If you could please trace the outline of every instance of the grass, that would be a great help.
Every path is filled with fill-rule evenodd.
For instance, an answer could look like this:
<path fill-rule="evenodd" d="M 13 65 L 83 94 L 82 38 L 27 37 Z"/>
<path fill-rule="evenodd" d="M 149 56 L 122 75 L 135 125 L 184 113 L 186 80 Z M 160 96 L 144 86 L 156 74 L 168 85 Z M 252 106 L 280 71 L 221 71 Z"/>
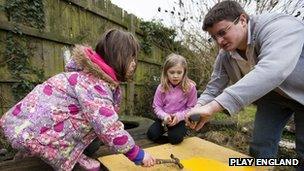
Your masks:
<path fill-rule="evenodd" d="M 253 105 L 251 105 L 245 108 L 237 114 L 230 116 L 224 113 L 219 113 L 215 114 L 212 120 L 221 121 L 237 121 L 238 125 L 243 125 L 247 123 L 254 122 L 255 115 L 256 111 L 256 107 Z M 290 140 L 295 140 L 295 135 L 296 134 L 285 131 L 283 131 L 282 136 L 282 138 Z M 229 129 L 228 128 L 227 132 L 230 135 L 233 130 Z"/>
<path fill-rule="evenodd" d="M 217 121 L 221 121 L 230 120 L 237 121 L 239 125 L 240 123 L 241 125 L 245 123 L 251 122 L 255 121 L 254 120 L 256 109 L 257 108 L 253 105 L 251 105 L 245 108 L 237 114 L 230 116 L 224 113 L 216 113 L 212 119 Z"/>
<path fill-rule="evenodd" d="M 294 133 L 288 132 L 287 131 L 283 131 L 282 136 L 283 139 L 285 139 L 289 140 L 294 141 L 295 139 L 296 138 Z"/>

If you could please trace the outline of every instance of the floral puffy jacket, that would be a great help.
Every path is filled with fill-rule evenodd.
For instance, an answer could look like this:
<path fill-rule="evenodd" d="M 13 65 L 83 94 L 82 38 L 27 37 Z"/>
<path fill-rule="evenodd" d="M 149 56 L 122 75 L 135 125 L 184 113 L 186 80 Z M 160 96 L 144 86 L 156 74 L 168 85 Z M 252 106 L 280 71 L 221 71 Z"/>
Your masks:
<path fill-rule="evenodd" d="M 98 71 L 98 75 L 86 71 L 92 71 L 93 66 L 79 62 L 86 57 L 82 50 L 82 46 L 76 46 L 73 52 L 73 58 L 68 64 L 68 72 L 61 73 L 52 77 L 43 83 L 35 87 L 27 96 L 8 111 L 1 119 L 0 124 L 6 137 L 11 143 L 13 148 L 26 152 L 41 158 L 52 166 L 57 170 L 71 170 L 76 163 L 78 158 L 86 147 L 97 137 L 98 137 L 108 146 L 117 152 L 127 154 L 127 157 L 132 158 L 138 154 L 138 149 L 129 133 L 124 130 L 124 126 L 118 119 L 117 112 L 121 94 L 119 86 L 113 84 L 113 80 L 109 80 L 109 77 Z"/>

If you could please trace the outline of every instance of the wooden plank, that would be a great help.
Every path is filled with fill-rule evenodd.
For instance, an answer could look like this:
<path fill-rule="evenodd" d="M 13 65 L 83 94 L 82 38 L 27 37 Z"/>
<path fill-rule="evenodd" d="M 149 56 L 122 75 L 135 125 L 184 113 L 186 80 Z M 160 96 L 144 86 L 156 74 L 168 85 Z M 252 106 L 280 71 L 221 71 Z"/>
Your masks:
<path fill-rule="evenodd" d="M 50 41 L 53 41 L 61 43 L 69 44 L 73 44 L 75 43 L 74 41 L 76 40 L 66 38 L 60 35 L 56 32 L 42 32 L 37 29 L 32 28 L 24 26 L 20 24 L 12 22 L 8 22 L 2 21 L 4 22 L 0 22 L 0 30 L 12 31 L 16 29 L 14 28 L 18 28 L 23 34 L 23 35 L 27 35 L 40 38 L 42 39 L 46 39 Z M 58 28 L 60 27 L 55 27 Z"/>
<path fill-rule="evenodd" d="M 199 157 L 205 158 L 211 161 L 215 161 L 218 163 L 222 163 L 228 167 L 228 160 L 230 157 L 237 158 L 248 158 L 249 156 L 215 144 L 204 140 L 200 138 L 196 137 L 186 138 L 181 144 L 176 145 L 164 144 L 144 149 L 157 158 L 162 158 L 164 159 L 169 158 L 170 154 L 174 154 L 174 156 L 180 159 L 182 163 L 187 160 Z M 119 154 L 120 155 L 113 155 L 105 156 L 98 158 L 101 163 L 109 170 L 126 170 L 139 171 L 144 169 L 139 166 L 137 166 L 123 155 Z M 149 170 L 153 171 L 160 170 L 180 170 L 174 165 L 155 165 L 154 167 L 146 168 L 143 170 Z M 202 165 L 198 169 L 202 170 L 207 166 Z M 257 170 L 264 170 L 265 168 L 258 167 L 260 168 Z M 187 168 L 184 169 L 187 170 Z"/>
<path fill-rule="evenodd" d="M 122 84 L 120 85 L 122 93 L 121 96 L 122 96 L 121 101 L 119 113 L 121 114 L 125 114 L 126 112 L 126 103 L 127 105 L 126 100 L 127 100 L 126 95 L 126 86 L 128 85 L 124 84 Z"/>
<path fill-rule="evenodd" d="M 53 58 L 54 54 L 54 46 L 52 42 L 47 41 L 43 40 L 45 41 L 42 41 L 43 49 L 43 59 L 44 73 L 46 78 L 50 77 L 54 74 L 53 71 L 52 67 L 54 64 Z"/>
<path fill-rule="evenodd" d="M 152 65 L 149 63 L 147 63 L 140 61 L 138 63 L 136 72 L 134 77 L 134 81 L 137 83 L 149 83 L 154 82 L 154 80 L 150 80 L 154 78 L 160 77 L 161 71 L 161 70 L 160 66 Z"/>
<path fill-rule="evenodd" d="M 5 31 L 0 30 L 0 76 L 1 80 L 12 80 L 12 76 L 10 72 L 9 71 L 7 64 L 8 61 L 6 60 L 9 60 L 5 58 L 5 52 L 7 47 L 6 45 L 7 39 L 6 35 L 7 37 L 7 32 Z"/>
<path fill-rule="evenodd" d="M 90 31 L 93 37 L 92 38 L 89 43 L 90 43 L 93 48 L 95 48 L 95 46 L 98 42 L 100 38 L 103 33 L 103 30 L 99 30 L 97 26 L 98 25 L 97 23 L 99 22 L 99 18 L 93 15 L 92 18 L 92 25 L 96 26 L 95 27 L 91 27 L 91 30 Z"/>
<path fill-rule="evenodd" d="M 64 69 L 64 61 L 61 55 L 62 55 L 62 50 L 63 44 L 58 44 L 47 41 L 42 41 L 43 49 L 42 53 L 43 55 L 43 61 L 45 74 L 45 78 L 47 78 L 59 73 L 63 71 Z"/>
<path fill-rule="evenodd" d="M 82 4 L 84 3 L 83 1 L 71 0 L 64 0 L 74 5 L 76 5 L 82 8 L 83 8 L 91 13 L 92 13 L 99 16 L 100 17 L 107 18 L 107 20 L 115 24 L 115 25 L 119 25 L 119 26 L 127 28 L 129 26 L 124 24 L 126 23 L 120 21 L 122 20 L 117 18 L 118 17 L 113 17 L 113 16 L 108 14 L 110 13 L 106 10 L 100 10 L 100 7 L 96 6 L 93 6 L 92 3 L 87 3 L 87 5 Z M 108 8 L 107 4 L 108 5 L 112 3 L 109 1 L 105 2 L 106 8 L 107 10 Z"/>
<path fill-rule="evenodd" d="M 8 80 L 12 80 L 13 79 L 10 73 L 7 65 L 2 65 L 0 68 L 0 75 L 1 81 Z"/>
<path fill-rule="evenodd" d="M 141 51 L 138 58 L 138 61 L 145 63 L 146 63 L 160 67 L 164 61 L 159 59 L 155 60 L 157 59 L 150 58 L 154 56 L 152 55 L 153 56 L 149 55 L 149 59 L 148 56 Z"/>
<path fill-rule="evenodd" d="M 79 29 L 80 29 L 79 32 L 80 35 L 78 35 L 78 42 L 76 42 L 80 44 L 83 43 L 87 43 L 90 39 L 90 25 L 88 23 L 87 15 L 89 15 L 88 12 L 83 9 L 79 9 L 79 19 L 78 17 Z"/>
<path fill-rule="evenodd" d="M 127 105 L 126 103 L 127 107 L 126 105 L 127 109 L 127 114 L 132 115 L 134 115 L 134 93 L 135 93 L 134 89 L 135 87 L 134 82 L 127 82 Z"/>
<path fill-rule="evenodd" d="M 97 158 L 103 156 L 114 155 L 112 154 L 118 155 L 113 151 L 112 151 L 106 146 L 101 146 L 97 152 L 93 155 L 93 158 Z M 158 144 L 155 143 L 147 139 L 138 139 L 140 140 L 136 140 L 135 143 L 142 148 L 146 148 L 158 145 Z"/>
<path fill-rule="evenodd" d="M 54 6 L 53 7 L 54 1 L 44 1 L 44 10 L 45 22 L 45 26 L 44 31 L 50 32 L 52 23 L 54 23 L 55 17 L 53 16 Z"/>
<path fill-rule="evenodd" d="M 69 14 L 70 26 L 69 34 L 70 38 L 76 38 L 77 43 L 78 41 L 78 36 L 82 36 L 80 35 L 80 31 L 79 18 L 80 18 L 79 13 L 80 10 L 79 9 L 77 6 L 69 6 L 69 11 L 68 9 Z"/>
<path fill-rule="evenodd" d="M 60 22 L 58 26 L 56 26 L 60 28 L 59 33 L 62 36 L 68 38 L 70 38 L 70 31 L 69 31 L 71 28 L 70 21 L 71 19 L 69 15 L 69 11 L 70 5 L 67 3 L 61 2 L 60 0 L 59 10 L 60 8 L 59 14 L 60 12 L 60 18 L 58 18 L 56 19 L 60 21 Z"/>
<path fill-rule="evenodd" d="M 59 33 L 61 32 L 61 18 L 62 12 L 60 7 L 62 2 L 60 1 L 50 1 L 49 4 L 49 11 L 50 22 L 47 24 L 49 24 L 50 32 L 61 36 L 62 37 Z"/>
<path fill-rule="evenodd" d="M 5 108 L 11 108 L 16 102 L 13 96 L 12 91 L 12 84 L 1 84 L 0 89 L 1 87 L 0 91 L 2 94 L 1 96 L 3 97 L 3 101 L 2 106 Z"/>
<path fill-rule="evenodd" d="M 7 22 L 8 20 L 7 16 L 4 10 L 4 9 L 3 7 L 0 11 L 0 23 L 3 22 Z M 0 6 L 4 6 L 6 2 L 6 0 L 0 0 Z"/>
<path fill-rule="evenodd" d="M 30 40 L 30 41 L 26 43 L 30 44 L 27 46 L 31 48 L 32 49 L 29 49 L 30 53 L 31 57 L 30 55 L 30 60 L 31 66 L 32 66 L 38 69 L 43 69 L 43 66 L 40 64 L 43 64 L 43 48 L 42 41 L 41 39 L 37 39 L 33 38 L 28 40 Z"/>
<path fill-rule="evenodd" d="M 108 8 L 109 12 L 109 15 L 110 13 L 111 17 L 115 18 L 115 20 L 123 21 L 122 20 L 122 9 L 117 6 L 117 5 L 110 3 L 109 4 Z"/>
<path fill-rule="evenodd" d="M 63 50 L 62 52 L 63 45 L 61 44 L 53 44 L 55 45 L 54 48 L 54 55 L 52 61 L 53 59 L 54 66 L 52 66 L 54 73 L 53 75 L 57 74 L 64 71 L 64 60 L 62 55 L 63 53 L 62 54 Z"/>

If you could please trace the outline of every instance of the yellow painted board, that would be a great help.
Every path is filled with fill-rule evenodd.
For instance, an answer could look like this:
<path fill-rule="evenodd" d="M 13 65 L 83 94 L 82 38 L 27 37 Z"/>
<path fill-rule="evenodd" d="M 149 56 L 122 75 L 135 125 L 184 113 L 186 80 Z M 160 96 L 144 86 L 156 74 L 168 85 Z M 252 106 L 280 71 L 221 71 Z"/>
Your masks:
<path fill-rule="evenodd" d="M 229 158 L 249 158 L 249 156 L 215 144 L 202 139 L 197 137 L 193 137 L 189 138 L 186 138 L 182 143 L 177 145 L 165 144 L 152 147 L 144 149 L 152 155 L 157 158 L 165 159 L 169 159 L 171 154 L 180 159 L 185 166 L 183 170 L 188 171 L 205 170 L 212 171 L 212 170 L 216 171 L 225 170 L 225 171 L 232 170 L 246 171 L 259 170 L 266 170 L 265 168 L 259 167 L 228 167 Z M 110 170 L 116 171 L 127 170 L 137 171 L 142 170 L 157 171 L 166 170 L 180 170 L 176 165 L 172 164 L 162 164 L 156 165 L 152 167 L 146 168 L 139 166 L 137 166 L 127 159 L 124 155 L 120 154 L 113 154 L 115 155 L 104 156 L 99 158 L 99 161 L 106 167 Z"/>

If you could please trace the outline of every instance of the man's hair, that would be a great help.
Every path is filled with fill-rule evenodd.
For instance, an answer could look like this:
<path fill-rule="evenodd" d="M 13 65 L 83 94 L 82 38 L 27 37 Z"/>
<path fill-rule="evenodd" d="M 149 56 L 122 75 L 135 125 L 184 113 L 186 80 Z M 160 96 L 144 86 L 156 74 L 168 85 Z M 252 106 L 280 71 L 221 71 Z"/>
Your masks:
<path fill-rule="evenodd" d="M 130 64 L 132 60 L 136 60 L 140 49 L 139 44 L 137 40 L 131 33 L 127 32 L 117 29 L 110 29 L 104 33 L 101 39 L 96 46 L 95 49 L 96 52 L 103 57 L 104 61 L 111 67 L 115 70 L 117 79 L 120 81 L 126 81 L 126 73 Z"/>
<path fill-rule="evenodd" d="M 202 28 L 205 32 L 208 28 L 213 27 L 213 25 L 219 22 L 224 20 L 233 21 L 242 14 L 245 14 L 248 21 L 248 15 L 244 10 L 239 3 L 235 1 L 227 0 L 228 1 L 223 1 L 218 3 L 212 7 L 208 13 L 207 13 L 203 22 L 203 24 Z"/>

